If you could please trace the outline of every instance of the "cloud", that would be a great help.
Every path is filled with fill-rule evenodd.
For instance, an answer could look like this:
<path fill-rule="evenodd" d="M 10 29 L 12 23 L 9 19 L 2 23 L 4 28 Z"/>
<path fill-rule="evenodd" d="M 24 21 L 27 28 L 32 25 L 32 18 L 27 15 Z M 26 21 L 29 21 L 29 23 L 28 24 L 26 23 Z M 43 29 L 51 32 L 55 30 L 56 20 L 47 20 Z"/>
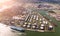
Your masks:
<path fill-rule="evenodd" d="M 39 2 L 38 0 L 16 0 L 17 2 L 24 3 L 28 3 Z"/>

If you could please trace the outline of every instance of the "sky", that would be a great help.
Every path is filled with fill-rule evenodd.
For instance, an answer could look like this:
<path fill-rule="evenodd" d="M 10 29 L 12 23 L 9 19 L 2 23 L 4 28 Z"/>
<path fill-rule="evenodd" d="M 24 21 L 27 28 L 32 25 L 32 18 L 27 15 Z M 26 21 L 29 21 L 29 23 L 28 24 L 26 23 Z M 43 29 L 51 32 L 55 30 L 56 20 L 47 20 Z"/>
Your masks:
<path fill-rule="evenodd" d="M 12 7 L 14 4 L 15 6 L 15 1 L 11 0 L 0 0 L 0 12 L 4 10 L 5 9 Z"/>
<path fill-rule="evenodd" d="M 0 0 L 0 11 L 4 11 L 3 10 L 11 7 L 15 5 L 17 4 L 15 3 L 30 3 L 39 2 L 43 1 L 44 2 L 55 2 L 53 3 L 57 2 L 55 3 L 59 2 L 60 4 L 60 0 Z"/>

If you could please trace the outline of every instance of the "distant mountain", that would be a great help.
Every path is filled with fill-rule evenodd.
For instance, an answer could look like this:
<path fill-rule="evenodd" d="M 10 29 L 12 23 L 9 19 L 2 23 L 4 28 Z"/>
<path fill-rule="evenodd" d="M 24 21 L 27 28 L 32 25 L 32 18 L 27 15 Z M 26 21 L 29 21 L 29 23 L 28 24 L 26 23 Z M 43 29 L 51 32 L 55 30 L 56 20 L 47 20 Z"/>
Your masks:
<path fill-rule="evenodd" d="M 31 3 L 40 2 L 44 2 L 55 3 L 60 3 L 60 0 L 16 0 L 19 2 L 27 2 Z"/>
<path fill-rule="evenodd" d="M 44 2 L 55 3 L 60 3 L 60 0 L 37 0 L 40 1 Z"/>

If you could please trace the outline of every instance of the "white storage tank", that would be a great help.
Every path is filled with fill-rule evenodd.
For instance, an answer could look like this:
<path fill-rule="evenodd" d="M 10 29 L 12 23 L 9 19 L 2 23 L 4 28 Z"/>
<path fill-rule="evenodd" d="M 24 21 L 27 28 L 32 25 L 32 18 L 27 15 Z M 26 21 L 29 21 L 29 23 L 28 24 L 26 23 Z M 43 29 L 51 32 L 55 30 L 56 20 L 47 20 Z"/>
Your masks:
<path fill-rule="evenodd" d="M 33 26 L 31 27 L 34 29 L 37 27 Z"/>
<path fill-rule="evenodd" d="M 46 25 L 42 24 L 41 24 L 42 27 Z"/>
<path fill-rule="evenodd" d="M 51 25 L 49 25 L 48 30 L 53 30 L 53 26 Z"/>
<path fill-rule="evenodd" d="M 26 27 L 26 25 L 23 25 L 23 27 Z"/>
<path fill-rule="evenodd" d="M 30 28 L 32 26 L 28 25 L 27 24 L 27 28 Z"/>
<path fill-rule="evenodd" d="M 44 30 L 44 27 L 40 27 L 41 30 Z"/>
<path fill-rule="evenodd" d="M 43 21 L 43 24 L 47 23 L 45 22 L 47 21 Z"/>

